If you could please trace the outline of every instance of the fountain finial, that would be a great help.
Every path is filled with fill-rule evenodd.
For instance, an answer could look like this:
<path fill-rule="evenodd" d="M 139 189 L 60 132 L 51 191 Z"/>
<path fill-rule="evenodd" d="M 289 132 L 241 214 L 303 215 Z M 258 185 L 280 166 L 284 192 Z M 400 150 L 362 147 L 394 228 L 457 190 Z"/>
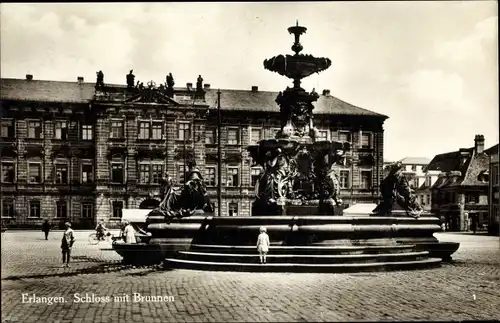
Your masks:
<path fill-rule="evenodd" d="M 307 28 L 298 25 L 298 18 L 296 21 L 296 26 L 289 27 L 288 30 L 290 34 L 294 34 L 295 38 L 295 41 L 291 49 L 295 52 L 296 56 L 303 48 L 301 44 L 300 43 L 300 35 L 306 32 Z"/>

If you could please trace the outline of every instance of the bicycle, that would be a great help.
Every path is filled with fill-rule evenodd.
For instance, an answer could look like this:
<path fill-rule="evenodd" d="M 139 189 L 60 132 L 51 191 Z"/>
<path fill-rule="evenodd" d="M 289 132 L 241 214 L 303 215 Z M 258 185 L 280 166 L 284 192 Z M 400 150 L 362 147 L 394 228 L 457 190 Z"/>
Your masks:
<path fill-rule="evenodd" d="M 112 236 L 110 232 L 108 232 L 102 235 L 102 236 L 99 240 L 96 232 L 94 232 L 90 234 L 88 238 L 89 242 L 91 245 L 95 245 L 102 241 L 106 241 L 110 242 L 112 238 L 110 237 Z"/>

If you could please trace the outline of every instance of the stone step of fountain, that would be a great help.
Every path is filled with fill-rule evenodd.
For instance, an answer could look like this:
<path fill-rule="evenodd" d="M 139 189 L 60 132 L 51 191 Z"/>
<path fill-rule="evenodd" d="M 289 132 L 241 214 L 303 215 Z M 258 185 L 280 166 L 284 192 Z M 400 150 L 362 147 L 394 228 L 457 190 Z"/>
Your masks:
<path fill-rule="evenodd" d="M 402 245 L 372 246 L 315 246 L 311 245 L 307 246 L 292 246 L 270 245 L 270 253 L 279 254 L 302 254 L 313 255 L 324 254 L 328 255 L 363 254 L 398 253 L 406 253 L 415 251 L 415 245 L 407 244 L 400 244 Z M 222 253 L 251 254 L 256 254 L 256 245 L 248 245 L 244 246 L 240 245 L 218 245 L 192 244 L 190 249 L 195 252 Z"/>
<path fill-rule="evenodd" d="M 317 272 L 340 273 L 370 271 L 409 270 L 441 267 L 441 259 L 437 258 L 431 258 L 409 261 L 394 261 L 380 262 L 360 263 L 338 264 L 315 264 L 293 263 L 266 263 L 268 264 L 252 263 L 224 262 L 212 262 L 188 260 L 171 258 L 167 258 L 164 262 L 164 268 L 179 268 L 201 270 L 224 271 L 261 272 Z"/>
<path fill-rule="evenodd" d="M 365 254 L 349 255 L 331 255 L 327 254 L 319 255 L 297 254 L 281 254 L 269 253 L 267 257 L 268 263 L 286 263 L 309 264 L 345 264 L 360 263 L 389 262 L 400 261 L 398 262 L 413 261 L 428 258 L 429 253 L 425 250 L 420 252 L 398 253 Z M 259 257 L 257 253 L 251 254 L 219 253 L 198 252 L 190 251 L 179 251 L 179 259 L 208 262 L 239 263 L 259 263 Z"/>

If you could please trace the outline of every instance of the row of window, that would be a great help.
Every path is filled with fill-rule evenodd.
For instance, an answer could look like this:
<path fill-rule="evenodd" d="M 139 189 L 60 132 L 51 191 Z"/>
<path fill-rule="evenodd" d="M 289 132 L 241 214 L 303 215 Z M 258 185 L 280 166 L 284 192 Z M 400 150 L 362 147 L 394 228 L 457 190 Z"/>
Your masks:
<path fill-rule="evenodd" d="M 238 166 L 227 166 L 227 179 L 226 186 L 232 187 L 236 187 L 240 186 L 240 170 Z M 207 186 L 217 186 L 217 165 L 206 165 L 205 170 L 204 179 Z M 361 170 L 360 173 L 361 177 L 360 186 L 361 189 L 372 189 L 372 170 Z M 351 188 L 351 183 L 350 170 L 340 170 L 338 175 L 339 179 L 340 188 L 345 189 Z M 259 167 L 252 167 L 250 172 L 251 186 L 255 186 L 261 175 L 262 169 Z M 179 179 L 179 183 L 184 183 L 184 178 L 183 165 L 179 165 L 178 169 Z"/>
<path fill-rule="evenodd" d="M 438 204 L 458 203 L 457 202 L 457 193 L 453 192 L 439 192 L 435 197 L 439 198 L 438 199 Z M 465 203 L 479 203 L 480 199 L 480 193 L 468 193 L 464 195 L 465 199 Z"/>
<path fill-rule="evenodd" d="M 139 182 L 145 184 L 159 184 L 163 173 L 163 165 L 159 164 L 139 164 Z M 28 183 L 42 183 L 42 166 L 41 162 L 28 162 Z M 56 164 L 54 167 L 54 184 L 68 184 L 69 180 L 69 172 L 67 164 Z M 15 162 L 2 162 L 2 175 L 1 179 L 3 183 L 15 183 Z M 94 182 L 94 176 L 93 165 L 90 163 L 86 164 L 81 164 L 80 183 L 85 184 L 90 184 Z M 118 183 L 124 183 L 124 167 L 123 163 L 111 163 L 111 182 Z"/>
<path fill-rule="evenodd" d="M 352 181 L 350 175 L 351 171 L 346 169 L 338 170 L 338 176 L 339 184 L 341 189 L 350 189 Z M 360 170 L 360 182 L 359 189 L 372 189 L 372 170 Z M 207 165 L 205 169 L 205 181 L 208 186 L 217 186 L 216 175 L 216 166 L 209 166 Z M 237 166 L 233 167 L 228 167 L 228 173 L 227 186 L 239 186 L 239 170 Z M 255 186 L 257 182 L 261 175 L 261 171 L 262 171 L 260 167 L 255 167 L 251 169 L 251 186 Z"/>
<path fill-rule="evenodd" d="M 28 179 L 28 183 L 42 183 L 42 162 L 28 162 L 28 170 L 27 175 Z M 15 162 L 3 161 L 1 164 L 1 181 L 4 183 L 15 183 Z M 54 183 L 59 184 L 68 184 L 69 180 L 69 172 L 67 164 L 56 164 L 54 167 Z M 93 165 L 90 163 L 81 163 L 81 170 L 80 174 L 81 182 L 86 184 L 93 183 L 94 179 Z"/>
<path fill-rule="evenodd" d="M 165 139 L 164 134 L 164 121 L 138 121 L 138 139 L 145 139 L 160 140 Z M 56 121 L 54 127 L 54 139 L 68 140 L 68 131 L 69 127 L 76 127 L 76 122 L 60 121 Z M 192 124 L 188 121 L 181 121 L 177 123 L 177 140 L 192 140 Z M 28 123 L 28 138 L 37 139 L 43 138 L 42 122 L 36 120 L 30 120 Z M 118 120 L 111 121 L 110 138 L 125 138 L 124 121 Z M 237 127 L 227 127 L 227 145 L 238 145 L 241 143 L 240 136 L 240 129 Z M 1 127 L 1 136 L 13 138 L 15 137 L 14 125 L 13 121 L 2 120 Z M 217 140 L 217 131 L 215 127 L 210 126 L 205 129 L 205 144 L 216 144 Z M 255 144 L 263 139 L 263 128 L 251 127 L 250 134 L 250 143 Z M 93 140 L 93 126 L 90 124 L 83 124 L 81 128 L 81 140 Z M 370 132 L 362 132 L 360 142 L 361 148 L 372 148 L 372 138 Z M 351 142 L 352 138 L 350 131 L 338 131 L 338 137 L 340 141 Z M 329 140 L 329 134 L 328 130 L 319 130 L 317 140 Z M 272 128 L 274 134 L 281 129 L 278 128 Z"/>
<path fill-rule="evenodd" d="M 27 137 L 31 139 L 43 139 L 43 131 L 42 122 L 38 120 L 29 120 L 27 124 Z M 66 121 L 57 121 L 54 126 L 54 138 L 64 140 L 68 139 L 68 131 L 70 124 Z M 2 120 L 1 125 L 1 137 L 10 138 L 15 138 L 15 127 L 13 121 L 6 120 Z M 93 125 L 89 124 L 83 124 L 81 127 L 81 140 L 93 140 Z M 71 127 L 76 127 L 76 122 L 71 123 Z"/>
<path fill-rule="evenodd" d="M 138 180 L 140 184 L 159 184 L 164 173 L 164 165 L 159 163 L 139 163 L 138 168 Z M 42 183 L 42 166 L 41 162 L 28 162 L 28 183 Z M 68 184 L 69 178 L 68 164 L 55 164 L 54 168 L 54 184 Z M 124 162 L 111 162 L 111 176 L 110 181 L 113 183 L 124 183 L 125 177 Z M 227 178 L 226 186 L 237 187 L 241 186 L 240 179 L 240 166 L 227 166 L 226 178 Z M 15 162 L 2 162 L 2 183 L 15 183 Z M 94 172 L 92 163 L 81 163 L 80 183 L 85 184 L 90 184 L 94 182 Z M 207 186 L 217 186 L 217 165 L 206 165 L 204 177 Z M 360 170 L 361 180 L 360 189 L 371 189 L 372 185 L 372 170 Z M 351 188 L 350 170 L 340 170 L 338 174 L 341 188 L 346 189 Z M 251 181 L 251 186 L 255 186 L 261 174 L 261 167 L 252 167 L 250 171 Z M 178 165 L 177 172 L 178 176 L 177 180 L 180 184 L 184 183 L 184 179 L 188 170 L 183 164 Z"/>
<path fill-rule="evenodd" d="M 419 169 L 420 170 L 424 167 L 421 165 L 412 164 L 410 165 L 405 165 L 405 169 L 406 171 L 410 171 L 410 170 L 415 172 L 417 171 L 417 167 L 420 166 Z"/>
<path fill-rule="evenodd" d="M 164 139 L 163 134 L 163 121 L 139 121 L 138 126 L 138 139 L 155 139 L 159 140 Z M 60 121 L 56 121 L 54 125 L 54 138 L 56 139 L 67 140 L 70 126 L 72 128 L 76 127 L 76 122 Z M 28 138 L 37 139 L 43 138 L 43 131 L 42 122 L 38 120 L 29 120 L 27 125 L 28 133 Z M 2 120 L 1 127 L 1 137 L 14 138 L 15 136 L 15 128 L 13 120 Z M 111 121 L 110 138 L 124 138 L 124 121 Z M 186 139 L 190 138 L 190 124 L 186 122 L 178 124 L 178 139 Z M 81 139 L 86 140 L 93 140 L 93 126 L 90 124 L 83 124 L 81 127 Z"/>
<path fill-rule="evenodd" d="M 1 206 L 1 216 L 5 218 L 13 218 L 16 216 L 15 211 L 15 205 L 14 200 L 7 199 L 2 201 Z M 68 209 L 68 203 L 65 201 L 57 201 L 55 208 L 55 218 L 69 218 Z M 41 202 L 38 200 L 30 200 L 29 205 L 28 216 L 31 218 L 41 218 Z M 85 218 L 92 219 L 94 216 L 94 204 L 90 202 L 81 203 L 81 218 Z M 121 218 L 123 213 L 124 204 L 123 201 L 112 201 L 112 217 L 117 218 Z M 228 216 L 238 216 L 239 211 L 238 202 L 228 202 Z"/>
<path fill-rule="evenodd" d="M 259 142 L 259 141 L 263 139 L 263 130 L 260 128 L 256 128 L 252 127 L 250 131 L 250 143 L 255 144 Z M 360 143 L 361 148 L 372 148 L 372 134 L 369 132 L 361 132 Z M 339 130 L 338 133 L 338 141 L 352 142 L 352 136 L 350 131 Z M 317 135 L 316 141 L 329 140 L 330 138 L 328 130 L 319 130 Z M 281 129 L 278 128 L 273 128 L 274 134 Z M 228 140 L 229 138 L 229 129 L 228 131 Z M 238 131 L 237 130 L 232 131 Z"/>
<path fill-rule="evenodd" d="M 117 218 L 121 218 L 122 216 L 122 211 L 124 207 L 124 205 L 123 201 L 113 201 L 112 204 L 112 217 Z M 231 216 L 238 216 L 239 212 L 239 204 L 236 202 L 228 202 L 228 215 Z"/>
<path fill-rule="evenodd" d="M 15 205 L 14 200 L 7 199 L 2 201 L 1 208 L 1 216 L 10 218 L 15 217 Z M 29 201 L 28 217 L 33 218 L 41 218 L 41 203 L 38 199 Z M 69 218 L 68 205 L 67 201 L 57 201 L 55 207 L 55 218 Z M 90 202 L 86 202 L 81 204 L 81 218 L 93 218 L 94 204 Z"/>
<path fill-rule="evenodd" d="M 229 127 L 227 130 L 227 145 L 240 145 L 240 129 Z M 260 140 L 264 139 L 263 130 L 262 128 L 251 127 L 249 140 L 250 144 L 257 144 Z M 208 126 L 205 131 L 205 144 L 216 144 L 217 138 L 217 129 L 214 127 Z M 368 132 L 361 132 L 360 143 L 361 148 L 372 148 L 372 133 Z M 179 124 L 178 127 L 182 125 L 182 129 L 178 128 L 178 139 L 191 138 L 190 124 Z M 342 131 L 338 131 L 338 140 L 341 141 L 352 142 L 351 131 Z M 317 141 L 326 140 L 330 140 L 329 131 L 327 130 L 319 130 L 318 134 Z M 272 128 L 274 136 L 280 129 L 278 128 Z"/>

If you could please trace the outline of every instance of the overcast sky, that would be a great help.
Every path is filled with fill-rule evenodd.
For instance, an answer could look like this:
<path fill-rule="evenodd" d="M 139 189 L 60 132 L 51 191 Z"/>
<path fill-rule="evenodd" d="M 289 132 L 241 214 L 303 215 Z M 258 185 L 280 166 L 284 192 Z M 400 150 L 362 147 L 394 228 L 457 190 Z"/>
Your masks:
<path fill-rule="evenodd" d="M 167 73 L 172 72 L 178 86 L 195 80 L 200 73 L 206 82 L 217 88 L 250 89 L 253 84 L 264 90 L 279 91 L 291 84 L 291 80 L 263 69 L 263 60 L 279 54 L 291 53 L 293 37 L 285 30 L 297 20 L 309 30 L 302 36 L 303 52 L 332 59 L 332 65 L 328 70 L 310 77 L 302 83 L 306 89 L 330 89 L 333 95 L 349 103 L 390 116 L 385 125 L 385 159 L 395 160 L 408 156 L 432 158 L 436 154 L 472 146 L 475 133 L 485 135 L 487 149 L 498 142 L 498 32 L 497 1 L 433 2 L 388 2 L 197 3 L 1 4 L 1 78 L 23 78 L 29 72 L 35 79 L 73 81 L 80 76 L 93 83 L 97 69 L 104 71 L 106 83 L 125 83 L 125 74 L 133 68 L 137 80 L 163 82 Z"/>

